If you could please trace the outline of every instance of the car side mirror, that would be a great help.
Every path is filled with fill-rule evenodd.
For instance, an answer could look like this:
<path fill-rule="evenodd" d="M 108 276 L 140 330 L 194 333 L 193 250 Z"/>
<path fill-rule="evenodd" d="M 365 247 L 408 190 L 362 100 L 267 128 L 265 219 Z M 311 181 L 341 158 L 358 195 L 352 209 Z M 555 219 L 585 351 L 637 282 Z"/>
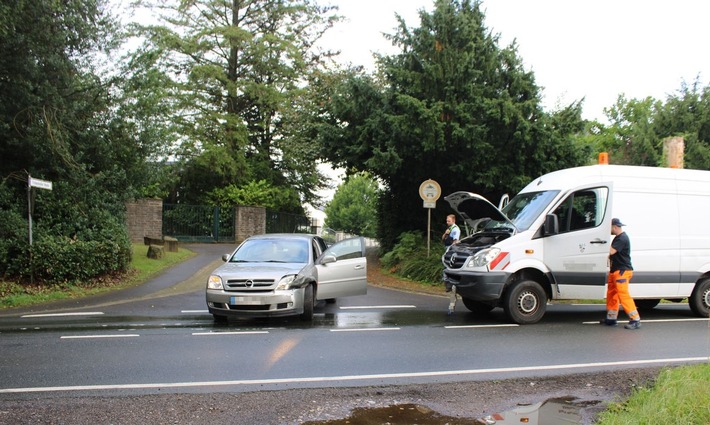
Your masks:
<path fill-rule="evenodd" d="M 559 223 L 558 218 L 556 214 L 547 214 L 545 219 L 544 228 L 544 235 L 547 236 L 555 235 L 559 233 Z"/>
<path fill-rule="evenodd" d="M 222 256 L 222 260 L 223 262 L 227 262 L 229 259 L 231 254 L 223 254 Z"/>
<path fill-rule="evenodd" d="M 325 254 L 321 259 L 320 264 L 324 264 L 333 263 L 337 261 L 337 259 L 335 255 L 331 254 Z"/>

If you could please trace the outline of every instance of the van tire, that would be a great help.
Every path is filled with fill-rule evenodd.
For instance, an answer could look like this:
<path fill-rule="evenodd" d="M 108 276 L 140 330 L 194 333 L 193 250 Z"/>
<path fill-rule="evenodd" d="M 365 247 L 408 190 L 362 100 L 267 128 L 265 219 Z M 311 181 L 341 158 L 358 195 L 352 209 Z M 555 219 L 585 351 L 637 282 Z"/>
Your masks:
<path fill-rule="evenodd" d="M 300 319 L 304 321 L 312 321 L 314 314 L 314 308 L 315 302 L 313 285 L 308 284 L 304 291 L 303 309 L 303 313 L 300 315 Z"/>
<path fill-rule="evenodd" d="M 655 308 L 660 302 L 660 299 L 641 299 L 637 300 L 634 300 L 635 304 L 639 310 L 651 310 Z"/>
<path fill-rule="evenodd" d="M 468 298 L 463 298 L 462 296 L 462 301 L 465 307 L 477 317 L 483 317 L 488 315 L 494 307 L 493 305 Z"/>
<path fill-rule="evenodd" d="M 545 291 L 537 282 L 530 280 L 523 280 L 514 284 L 507 290 L 504 301 L 504 310 L 506 315 L 512 322 L 520 324 L 532 324 L 538 322 L 544 315 L 546 310 L 547 298 Z"/>
<path fill-rule="evenodd" d="M 707 318 L 710 314 L 710 279 L 705 279 L 697 283 L 688 301 L 692 312 L 698 316 Z"/>

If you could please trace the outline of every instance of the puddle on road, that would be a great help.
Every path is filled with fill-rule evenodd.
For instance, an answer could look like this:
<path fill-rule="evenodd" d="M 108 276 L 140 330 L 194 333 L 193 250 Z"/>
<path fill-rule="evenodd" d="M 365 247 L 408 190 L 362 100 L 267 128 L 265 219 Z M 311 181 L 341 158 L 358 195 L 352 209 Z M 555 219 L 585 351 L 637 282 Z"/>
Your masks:
<path fill-rule="evenodd" d="M 591 420 L 591 414 L 585 414 L 585 410 L 599 405 L 600 401 L 580 401 L 572 396 L 547 400 L 543 402 L 532 404 L 522 404 L 515 408 L 504 412 L 496 413 L 480 418 L 461 418 L 442 415 L 425 406 L 414 404 L 406 404 L 396 405 L 380 408 L 354 408 L 352 415 L 347 418 L 335 420 L 304 422 L 304 425 L 398 425 L 469 425 L 473 424 L 496 425 L 526 424 L 531 425 L 559 425 L 582 424 L 585 419 Z"/>

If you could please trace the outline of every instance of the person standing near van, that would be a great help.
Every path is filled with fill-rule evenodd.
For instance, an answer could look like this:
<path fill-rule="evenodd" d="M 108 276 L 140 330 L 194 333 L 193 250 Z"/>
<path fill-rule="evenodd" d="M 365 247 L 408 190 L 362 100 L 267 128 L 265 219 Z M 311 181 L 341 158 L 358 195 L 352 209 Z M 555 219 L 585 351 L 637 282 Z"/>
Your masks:
<path fill-rule="evenodd" d="M 600 321 L 601 325 L 616 326 L 620 303 L 629 318 L 629 323 L 624 327 L 627 329 L 637 329 L 641 327 L 640 317 L 634 301 L 629 294 L 629 284 L 633 274 L 633 270 L 630 253 L 631 249 L 630 244 L 630 239 L 623 229 L 624 224 L 617 218 L 612 218 L 611 234 L 615 236 L 610 249 L 610 271 L 608 279 L 607 296 L 606 304 L 607 308 L 607 318 Z"/>
<path fill-rule="evenodd" d="M 456 224 L 456 220 L 455 215 L 451 214 L 446 217 L 447 228 L 442 236 L 442 240 L 445 246 L 449 246 L 455 243 L 458 243 L 460 236 L 460 228 Z"/>

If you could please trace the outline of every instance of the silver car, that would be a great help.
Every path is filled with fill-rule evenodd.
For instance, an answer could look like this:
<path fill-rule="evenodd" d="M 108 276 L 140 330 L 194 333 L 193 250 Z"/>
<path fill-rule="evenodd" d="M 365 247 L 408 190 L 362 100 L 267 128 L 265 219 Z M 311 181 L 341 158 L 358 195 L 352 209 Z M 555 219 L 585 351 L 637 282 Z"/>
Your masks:
<path fill-rule="evenodd" d="M 328 247 L 323 239 L 316 235 L 296 234 L 265 234 L 251 237 L 240 244 L 232 254 L 225 254 L 222 258 L 225 263 L 213 271 L 207 282 L 206 299 L 209 311 L 216 321 L 226 321 L 228 317 L 259 317 L 300 315 L 303 320 L 312 321 L 315 303 L 319 300 L 333 301 L 339 297 L 367 294 L 367 267 L 364 239 L 359 237 L 345 240 Z"/>

